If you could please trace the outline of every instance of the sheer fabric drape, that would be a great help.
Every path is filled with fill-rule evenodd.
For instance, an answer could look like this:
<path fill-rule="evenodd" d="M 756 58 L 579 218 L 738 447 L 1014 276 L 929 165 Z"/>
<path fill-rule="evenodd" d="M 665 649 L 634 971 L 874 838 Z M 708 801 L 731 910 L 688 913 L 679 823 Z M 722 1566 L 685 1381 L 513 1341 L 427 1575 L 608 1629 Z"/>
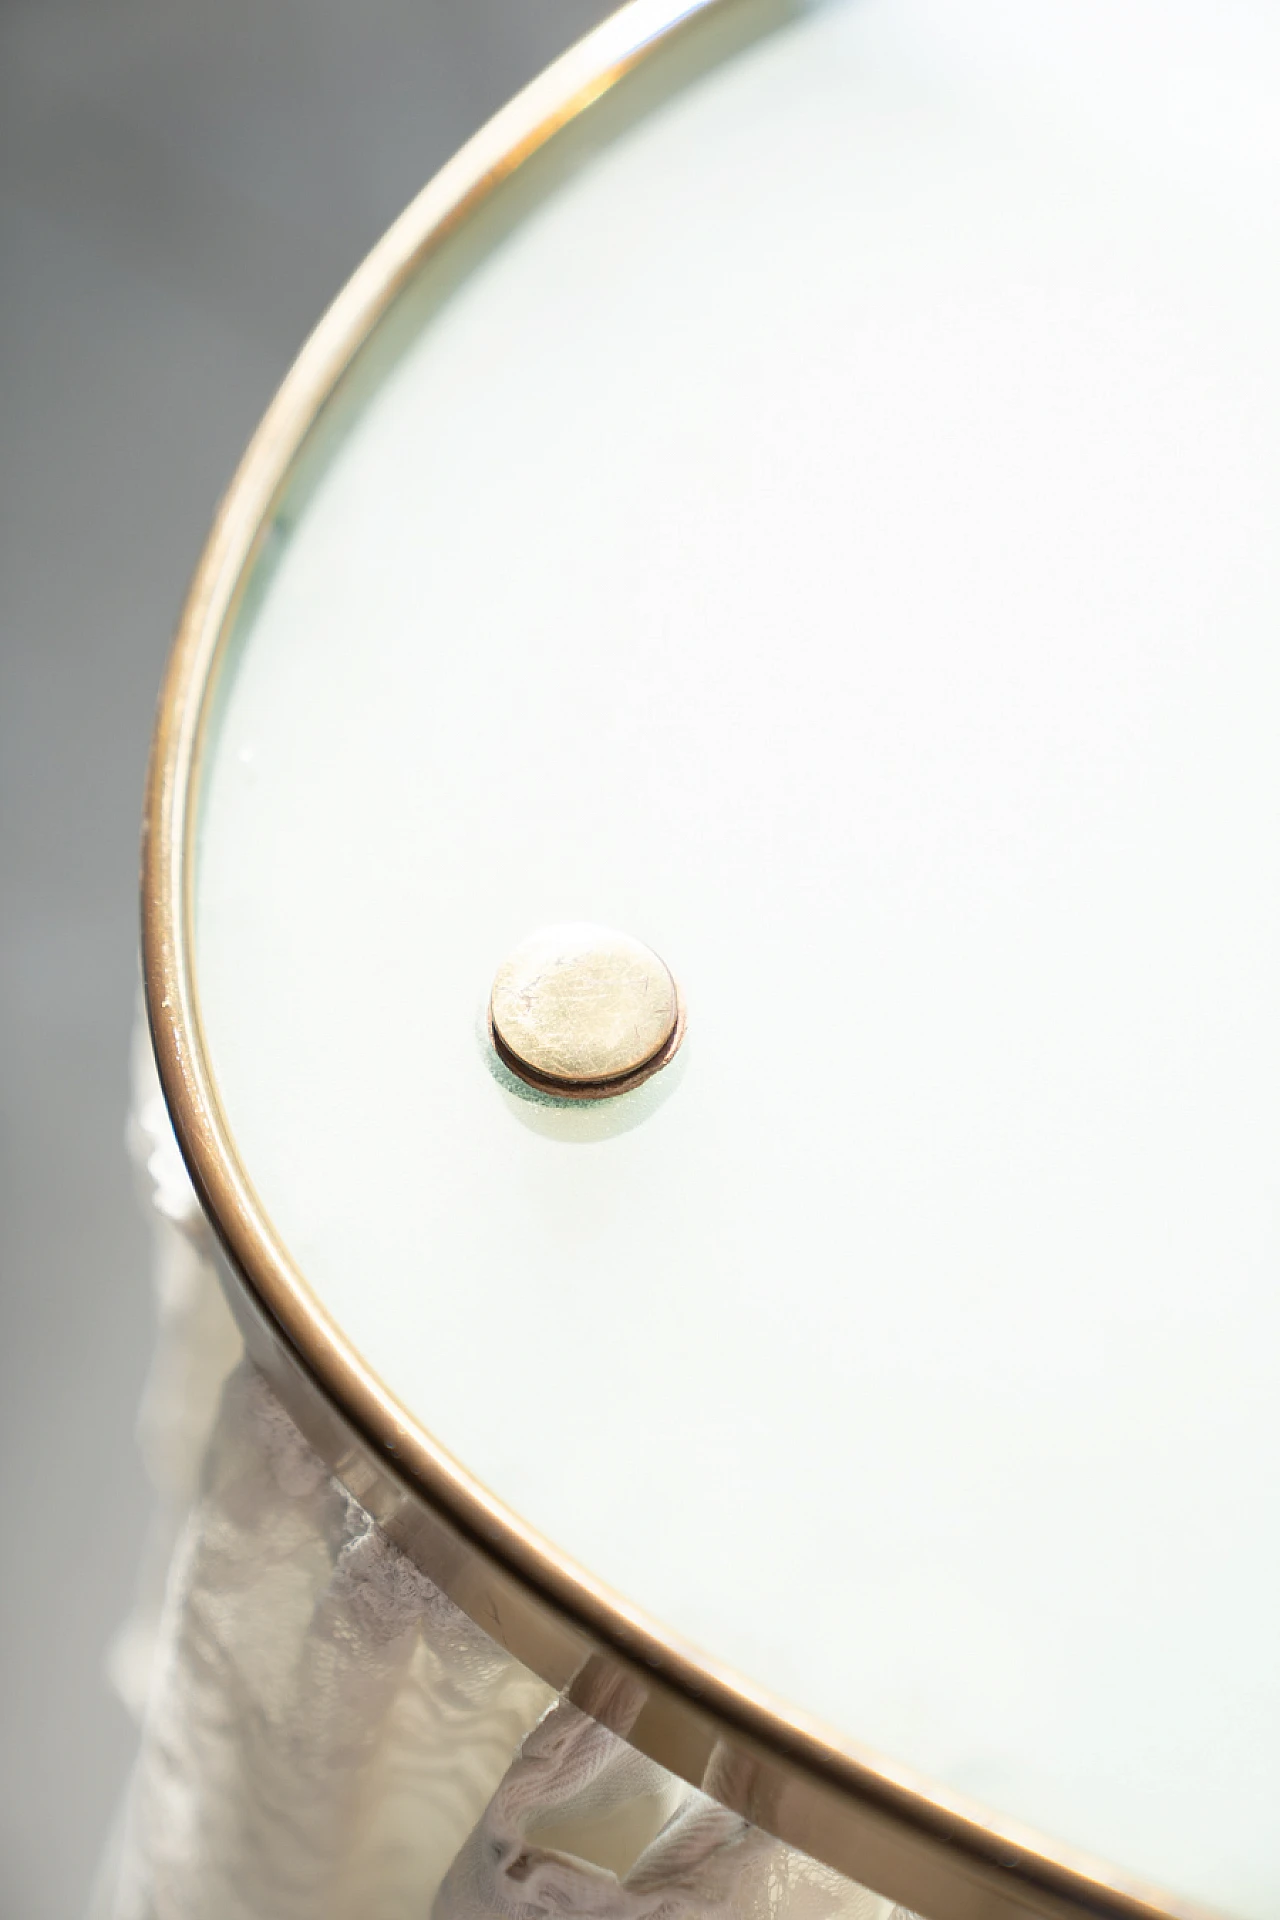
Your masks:
<path fill-rule="evenodd" d="M 173 1141 L 144 1036 L 138 1039 L 130 1139 L 154 1222 L 158 1344 L 139 1429 L 157 1495 L 156 1518 L 135 1609 L 113 1652 L 113 1677 L 141 1723 L 139 1755 L 94 1899 L 93 1920 L 534 1920 L 546 1915 L 658 1920 L 735 1915 L 756 1920 L 909 1920 L 899 1909 L 758 1831 L 707 1795 L 687 1787 L 547 1687 L 481 1632 L 396 1548 L 325 1468 L 245 1355 L 218 1286 L 210 1238 Z M 640 1706 L 615 1679 L 606 1717 L 615 1728 Z"/>

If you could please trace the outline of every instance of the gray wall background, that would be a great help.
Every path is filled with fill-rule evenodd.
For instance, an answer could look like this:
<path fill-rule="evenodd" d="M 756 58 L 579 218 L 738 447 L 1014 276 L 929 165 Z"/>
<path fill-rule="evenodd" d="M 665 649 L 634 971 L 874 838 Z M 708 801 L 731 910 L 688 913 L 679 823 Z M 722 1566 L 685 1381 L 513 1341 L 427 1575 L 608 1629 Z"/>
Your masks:
<path fill-rule="evenodd" d="M 137 821 L 153 701 L 185 580 L 239 451 L 306 331 L 363 253 L 432 170 L 525 79 L 610 9 L 605 0 L 0 0 L 0 1395 L 3 1546 L 0 1618 L 0 1920 L 75 1920 L 132 1753 L 132 1728 L 101 1677 L 104 1650 L 128 1602 L 148 1504 L 131 1432 L 150 1336 L 146 1241 L 122 1148 L 127 1044 L 135 987 Z"/>

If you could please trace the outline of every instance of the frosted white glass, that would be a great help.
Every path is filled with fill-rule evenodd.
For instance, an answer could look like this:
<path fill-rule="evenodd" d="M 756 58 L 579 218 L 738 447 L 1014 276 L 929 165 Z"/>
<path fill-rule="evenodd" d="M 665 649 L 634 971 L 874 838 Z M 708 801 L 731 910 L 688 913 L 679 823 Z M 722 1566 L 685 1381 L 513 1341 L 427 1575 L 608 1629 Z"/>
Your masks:
<path fill-rule="evenodd" d="M 1280 1909 L 1280 1394 L 1280 890 L 1280 581 L 1278 577 L 1280 28 L 1269 5 L 1128 0 L 855 0 L 818 7 L 659 109 L 574 175 L 476 270 L 384 379 L 322 471 L 256 593 L 210 769 L 199 866 L 198 966 L 211 1053 L 245 1161 L 288 1246 L 368 1361 L 460 1460 L 577 1561 L 721 1660 L 867 1745 L 1114 1864 L 1252 1920 Z M 574 918 L 626 928 L 667 957 L 687 992 L 690 1033 L 677 1065 L 623 1102 L 549 1113 L 504 1090 L 487 1067 L 480 1014 L 496 963 L 530 929 Z"/>

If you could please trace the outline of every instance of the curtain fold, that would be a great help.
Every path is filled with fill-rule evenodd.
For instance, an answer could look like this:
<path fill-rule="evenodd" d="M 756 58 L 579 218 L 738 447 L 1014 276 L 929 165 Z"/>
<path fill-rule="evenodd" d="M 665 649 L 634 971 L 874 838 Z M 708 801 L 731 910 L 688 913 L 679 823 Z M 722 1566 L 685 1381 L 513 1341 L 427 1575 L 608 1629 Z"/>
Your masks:
<path fill-rule="evenodd" d="M 153 1212 L 158 1341 L 140 1420 L 140 1440 L 157 1492 L 157 1514 L 133 1614 L 110 1659 L 114 1679 L 141 1722 L 138 1758 L 95 1896 L 92 1920 L 576 1920 L 911 1920 L 886 1901 L 769 1837 L 668 1773 L 549 1688 L 470 1622 L 386 1537 L 324 1466 L 245 1355 L 218 1286 L 209 1231 L 184 1173 L 142 1034 L 137 1045 L 130 1143 Z M 625 1731 L 643 1695 L 615 1677 L 595 1709 Z"/>

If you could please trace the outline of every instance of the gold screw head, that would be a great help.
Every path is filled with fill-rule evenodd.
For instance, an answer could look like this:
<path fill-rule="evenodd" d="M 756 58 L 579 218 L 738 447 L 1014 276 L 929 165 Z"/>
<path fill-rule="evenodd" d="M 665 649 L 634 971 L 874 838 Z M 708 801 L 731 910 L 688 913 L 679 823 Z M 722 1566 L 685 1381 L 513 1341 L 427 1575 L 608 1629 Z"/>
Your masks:
<path fill-rule="evenodd" d="M 489 1005 L 489 1029 L 495 1048 L 506 1067 L 531 1086 L 566 1099 L 601 1099 L 629 1090 L 666 1064 L 678 1048 L 684 1032 L 684 1006 L 674 978 L 660 957 L 637 939 L 611 929 L 584 922 L 545 927 L 524 940 L 504 959 L 495 977 Z"/>

